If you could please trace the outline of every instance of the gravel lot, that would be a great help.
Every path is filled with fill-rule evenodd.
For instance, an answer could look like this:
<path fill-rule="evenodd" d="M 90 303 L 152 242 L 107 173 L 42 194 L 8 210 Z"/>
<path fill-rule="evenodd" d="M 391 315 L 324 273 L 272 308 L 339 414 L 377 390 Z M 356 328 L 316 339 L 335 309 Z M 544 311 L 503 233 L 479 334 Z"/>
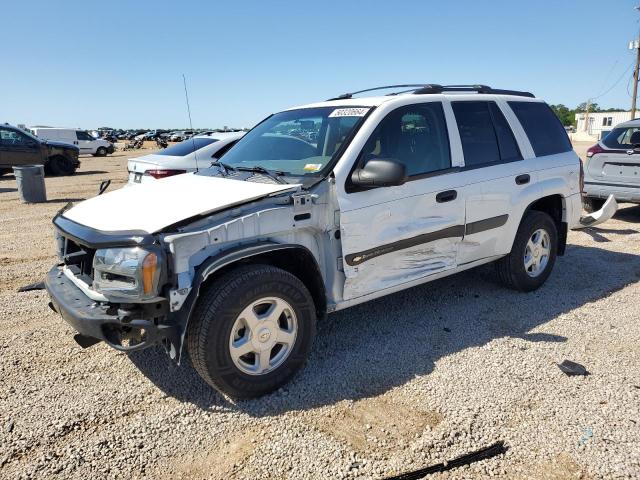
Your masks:
<path fill-rule="evenodd" d="M 431 477 L 445 479 L 499 477 L 521 479 L 640 478 L 640 283 L 640 207 L 624 205 L 614 220 L 583 232 L 570 232 L 567 256 L 560 258 L 548 283 L 535 293 L 523 294 L 505 290 L 494 281 L 490 266 L 473 270 L 338 313 L 321 323 L 309 363 L 284 390 L 254 401 L 232 403 L 211 391 L 189 366 L 175 367 L 161 350 L 148 350 L 127 356 L 100 344 L 84 351 L 73 342 L 72 329 L 48 309 L 46 292 L 16 293 L 17 287 L 40 280 L 55 260 L 50 219 L 65 203 L 95 195 L 102 179 L 111 178 L 113 189 L 126 180 L 126 155 L 122 153 L 102 159 L 86 157 L 77 176 L 47 179 L 48 204 L 28 205 L 19 204 L 13 176 L 0 178 L 0 478 L 291 478 L 378 478 L 431 465 L 504 439 L 508 448 L 507 454 Z M 566 377 L 555 364 L 566 358 L 584 364 L 592 374 L 585 377 Z"/>

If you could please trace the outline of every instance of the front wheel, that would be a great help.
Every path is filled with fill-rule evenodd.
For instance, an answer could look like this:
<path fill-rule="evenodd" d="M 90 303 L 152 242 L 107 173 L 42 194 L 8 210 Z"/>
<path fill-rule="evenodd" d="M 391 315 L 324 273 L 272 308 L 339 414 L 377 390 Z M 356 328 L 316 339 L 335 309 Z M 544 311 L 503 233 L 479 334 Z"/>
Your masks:
<path fill-rule="evenodd" d="M 557 256 L 558 235 L 556 225 L 552 218 L 546 213 L 532 210 L 525 214 L 518 229 L 511 251 L 508 255 L 496 262 L 496 269 L 498 277 L 502 283 L 511 288 L 525 292 L 532 291 L 538 288 L 546 281 L 552 270 Z"/>
<path fill-rule="evenodd" d="M 256 397 L 270 392 L 285 384 L 304 363 L 311 348 L 315 334 L 316 320 L 315 306 L 308 290 L 298 278 L 284 270 L 266 265 L 249 265 L 229 272 L 205 288 L 200 297 L 188 325 L 186 338 L 188 351 L 195 368 L 205 381 L 218 390 L 235 398 L 247 398 Z"/>
<path fill-rule="evenodd" d="M 47 165 L 48 169 L 53 175 L 58 176 L 62 176 L 71 175 L 76 172 L 77 167 L 76 163 L 68 157 L 60 156 L 51 157 Z"/>

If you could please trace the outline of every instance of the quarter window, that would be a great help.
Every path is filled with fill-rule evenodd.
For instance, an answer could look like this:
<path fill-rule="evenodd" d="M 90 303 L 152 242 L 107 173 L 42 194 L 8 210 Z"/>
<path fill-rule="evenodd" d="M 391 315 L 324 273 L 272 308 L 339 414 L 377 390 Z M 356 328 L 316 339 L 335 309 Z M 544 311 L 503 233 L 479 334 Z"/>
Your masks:
<path fill-rule="evenodd" d="M 504 116 L 495 102 L 471 101 L 452 102 L 452 105 L 460 133 L 463 150 L 465 165 L 472 167 L 521 160 L 522 157 L 512 132 Z"/>
<path fill-rule="evenodd" d="M 546 103 L 540 102 L 526 102 L 510 101 L 508 103 L 520 122 L 527 135 L 537 157 L 567 152 L 573 149 L 565 129 L 558 118 Z"/>
<path fill-rule="evenodd" d="M 451 159 L 448 135 L 442 105 L 438 101 L 401 107 L 388 114 L 375 129 L 362 151 L 360 165 L 364 165 L 373 158 L 386 158 L 395 160 L 405 165 L 408 176 L 417 176 L 443 170 L 451 167 Z"/>

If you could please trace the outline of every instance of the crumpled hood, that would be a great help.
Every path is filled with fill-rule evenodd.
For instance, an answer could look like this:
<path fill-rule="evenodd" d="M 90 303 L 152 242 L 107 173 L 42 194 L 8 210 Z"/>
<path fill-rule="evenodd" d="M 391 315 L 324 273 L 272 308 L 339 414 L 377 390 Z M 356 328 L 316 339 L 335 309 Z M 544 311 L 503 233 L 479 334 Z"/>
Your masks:
<path fill-rule="evenodd" d="M 153 233 L 178 222 L 198 215 L 211 213 L 287 190 L 295 190 L 301 185 L 267 184 L 187 173 L 133 187 L 126 187 L 106 193 L 84 201 L 63 213 L 64 217 L 85 226 L 106 232 L 142 231 Z"/>

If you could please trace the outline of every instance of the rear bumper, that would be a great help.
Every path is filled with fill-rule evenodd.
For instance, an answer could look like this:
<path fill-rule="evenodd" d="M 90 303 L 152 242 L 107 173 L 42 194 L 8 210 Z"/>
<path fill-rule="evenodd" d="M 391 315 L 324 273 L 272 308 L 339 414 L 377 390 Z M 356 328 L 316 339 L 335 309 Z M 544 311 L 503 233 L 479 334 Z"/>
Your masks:
<path fill-rule="evenodd" d="M 113 154 L 115 150 L 115 148 L 113 144 L 110 144 L 108 148 L 107 146 L 107 153 L 109 154 Z"/>
<path fill-rule="evenodd" d="M 584 186 L 584 196 L 596 198 L 606 199 L 609 195 L 613 195 L 616 201 L 623 202 L 640 203 L 640 181 L 638 185 L 628 184 L 617 184 L 601 182 L 589 181 L 586 180 Z"/>
<path fill-rule="evenodd" d="M 163 323 L 165 309 L 162 304 L 117 305 L 96 303 L 87 296 L 63 274 L 61 268 L 56 266 L 49 271 L 45 279 L 45 286 L 51 300 L 50 306 L 68 323 L 79 333 L 83 336 L 95 338 L 104 341 L 117 350 L 126 351 L 134 351 L 148 347 L 172 336 L 174 328 Z"/>

